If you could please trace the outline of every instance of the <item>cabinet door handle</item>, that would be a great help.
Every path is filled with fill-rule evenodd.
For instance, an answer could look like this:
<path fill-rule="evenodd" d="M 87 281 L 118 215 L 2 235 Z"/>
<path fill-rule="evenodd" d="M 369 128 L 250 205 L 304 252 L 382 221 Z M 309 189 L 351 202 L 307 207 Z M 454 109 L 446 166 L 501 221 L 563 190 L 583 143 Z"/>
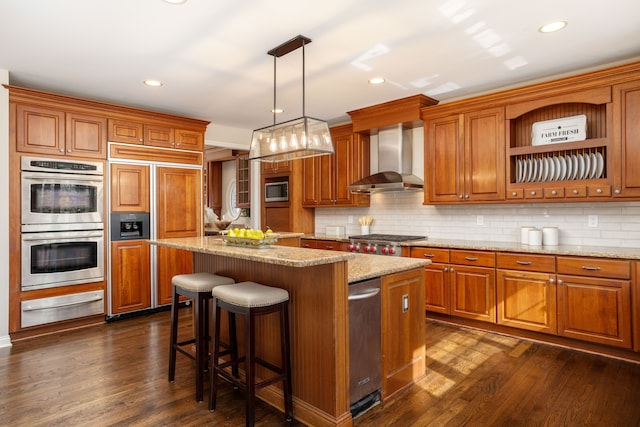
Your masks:
<path fill-rule="evenodd" d="M 464 258 L 468 261 L 478 261 L 478 257 L 470 257 L 468 256 Z"/>
<path fill-rule="evenodd" d="M 325 247 L 327 248 L 325 249 L 333 249 L 335 248 L 331 245 L 329 245 Z"/>
<path fill-rule="evenodd" d="M 556 281 L 552 278 L 550 278 L 549 281 L 550 284 L 552 284 Z"/>
<path fill-rule="evenodd" d="M 461 194 L 459 195 L 459 199 L 463 199 L 464 196 Z"/>
<path fill-rule="evenodd" d="M 598 271 L 602 268 L 595 266 L 597 267 L 591 266 L 582 266 L 581 268 L 585 270 L 594 271 Z"/>
<path fill-rule="evenodd" d="M 517 259 L 516 264 L 523 265 L 530 265 L 533 263 L 530 261 L 522 261 L 518 260 Z"/>
<path fill-rule="evenodd" d="M 559 279 L 558 278 L 557 284 L 562 285 L 564 283 L 563 280 Z"/>
<path fill-rule="evenodd" d="M 444 272 L 448 272 L 449 270 L 446 266 L 444 269 Z"/>
<path fill-rule="evenodd" d="M 435 254 L 428 253 L 424 253 L 423 256 L 428 258 L 432 258 L 435 257 Z"/>
<path fill-rule="evenodd" d="M 621 190 L 619 189 L 615 189 L 614 192 L 616 194 L 621 194 Z"/>
<path fill-rule="evenodd" d="M 453 273 L 455 271 L 453 267 L 451 267 L 449 271 Z"/>
<path fill-rule="evenodd" d="M 467 194 L 465 194 L 464 198 L 467 199 L 469 199 L 469 195 Z"/>

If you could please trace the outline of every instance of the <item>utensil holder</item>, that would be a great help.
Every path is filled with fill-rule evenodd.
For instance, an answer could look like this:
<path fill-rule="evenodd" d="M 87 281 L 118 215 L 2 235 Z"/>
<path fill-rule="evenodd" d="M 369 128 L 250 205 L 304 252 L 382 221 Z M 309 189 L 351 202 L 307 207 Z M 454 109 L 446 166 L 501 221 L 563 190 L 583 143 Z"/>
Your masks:
<path fill-rule="evenodd" d="M 368 235 L 370 231 L 370 226 L 368 225 L 361 225 L 361 234 L 364 235 Z"/>

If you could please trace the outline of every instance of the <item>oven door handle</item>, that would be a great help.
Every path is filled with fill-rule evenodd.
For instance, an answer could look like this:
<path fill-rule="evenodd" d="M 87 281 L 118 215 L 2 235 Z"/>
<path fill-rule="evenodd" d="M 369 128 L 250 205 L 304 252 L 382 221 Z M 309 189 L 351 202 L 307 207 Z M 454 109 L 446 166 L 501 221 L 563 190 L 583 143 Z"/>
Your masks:
<path fill-rule="evenodd" d="M 48 233 L 45 237 L 40 233 L 22 233 L 22 240 L 31 242 L 36 241 L 50 241 L 54 240 L 59 241 L 76 241 L 79 239 L 94 238 L 99 237 L 97 238 L 103 237 L 103 229 L 98 231 L 68 232 L 60 231 L 62 232 L 46 232 Z"/>
<path fill-rule="evenodd" d="M 380 288 L 376 288 L 369 291 L 351 295 L 348 296 L 348 301 L 351 301 L 365 299 L 372 297 L 380 293 Z"/>
<path fill-rule="evenodd" d="M 92 175 L 70 174 L 58 174 L 35 172 L 23 172 L 22 175 L 23 180 L 29 180 L 48 183 L 57 183 L 60 181 L 64 182 L 73 181 L 92 182 L 103 183 L 103 177 L 100 175 Z"/>
<path fill-rule="evenodd" d="M 29 311 L 34 311 L 48 309 L 53 309 L 65 307 L 70 306 L 85 304 L 102 300 L 104 298 L 101 296 L 94 296 L 94 297 L 79 301 L 70 302 L 66 303 L 62 303 L 50 306 L 40 307 L 33 307 L 28 305 L 22 309 L 26 312 Z"/>

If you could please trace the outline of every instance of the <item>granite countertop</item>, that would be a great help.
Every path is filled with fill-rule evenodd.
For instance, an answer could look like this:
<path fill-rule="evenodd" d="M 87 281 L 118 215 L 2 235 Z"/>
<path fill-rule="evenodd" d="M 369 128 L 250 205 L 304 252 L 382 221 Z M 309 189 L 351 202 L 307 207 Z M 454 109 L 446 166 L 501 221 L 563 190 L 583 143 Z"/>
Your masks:
<path fill-rule="evenodd" d="M 611 247 L 597 246 L 562 245 L 554 246 L 532 246 L 520 243 L 471 241 L 448 239 L 429 239 L 427 240 L 419 240 L 402 243 L 402 246 L 419 247 L 435 247 L 453 249 L 464 249 L 509 252 L 530 253 L 556 255 L 601 257 L 640 260 L 640 248 Z"/>
<path fill-rule="evenodd" d="M 259 249 L 229 246 L 219 236 L 207 236 L 203 237 L 174 238 L 153 240 L 147 241 L 152 244 L 197 252 L 230 257 L 247 260 L 294 267 L 303 267 L 326 264 L 344 261 L 354 258 L 355 255 L 347 252 L 342 252 L 291 247 L 274 245 L 268 248 Z M 285 233 L 278 233 L 278 237 L 295 237 Z M 296 235 L 300 233 L 290 233 Z"/>
<path fill-rule="evenodd" d="M 147 241 L 151 244 L 229 257 L 292 267 L 305 267 L 332 263 L 344 261 L 348 261 L 348 283 L 356 282 L 421 267 L 432 262 L 429 260 L 413 258 L 393 257 L 374 255 L 355 254 L 348 252 L 290 247 L 274 245 L 267 249 L 257 249 L 229 246 L 224 243 L 220 237 L 214 236 L 206 237 L 176 238 L 152 240 Z M 279 236 L 287 235 L 279 233 Z"/>
<path fill-rule="evenodd" d="M 414 258 L 366 254 L 352 254 L 356 257 L 348 261 L 348 281 L 351 283 L 395 273 L 422 267 L 431 263 L 430 260 Z M 314 251 L 318 249 L 306 249 Z"/>

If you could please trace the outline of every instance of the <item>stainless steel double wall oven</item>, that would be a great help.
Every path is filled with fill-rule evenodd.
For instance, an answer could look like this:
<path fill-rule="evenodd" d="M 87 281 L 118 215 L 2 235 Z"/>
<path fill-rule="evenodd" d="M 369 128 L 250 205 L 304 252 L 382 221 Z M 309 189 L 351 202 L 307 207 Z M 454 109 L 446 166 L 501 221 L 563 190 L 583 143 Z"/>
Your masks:
<path fill-rule="evenodd" d="M 104 254 L 104 164 L 100 162 L 25 157 L 21 158 L 21 245 L 22 253 L 21 290 L 26 291 L 103 281 L 105 277 Z M 22 327 L 26 326 L 104 312 L 103 291 L 97 291 L 85 296 L 73 293 L 72 298 L 59 297 L 22 302 Z"/>

